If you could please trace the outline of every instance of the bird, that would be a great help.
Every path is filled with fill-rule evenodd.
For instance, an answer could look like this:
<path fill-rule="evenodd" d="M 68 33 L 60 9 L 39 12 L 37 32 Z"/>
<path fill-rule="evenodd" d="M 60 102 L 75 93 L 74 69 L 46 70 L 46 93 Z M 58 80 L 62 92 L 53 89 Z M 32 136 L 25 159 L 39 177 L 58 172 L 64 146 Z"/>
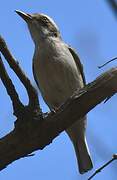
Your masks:
<path fill-rule="evenodd" d="M 41 93 L 43 98 L 51 111 L 56 112 L 59 107 L 77 90 L 79 90 L 85 86 L 86 82 L 82 64 L 76 52 L 72 47 L 68 45 L 63 41 L 58 27 L 52 18 L 46 15 L 41 13 L 37 13 L 31 14 L 16 10 L 16 13 L 26 22 L 31 36 L 34 43 L 35 47 L 32 66 L 33 68 L 33 72 L 34 78 Z M 78 166 L 80 174 L 82 174 L 92 169 L 93 166 L 86 139 L 85 132 L 86 130 L 87 118 L 86 116 L 75 122 L 72 126 L 65 130 L 66 131 L 73 144 L 75 151 L 77 159 Z"/>

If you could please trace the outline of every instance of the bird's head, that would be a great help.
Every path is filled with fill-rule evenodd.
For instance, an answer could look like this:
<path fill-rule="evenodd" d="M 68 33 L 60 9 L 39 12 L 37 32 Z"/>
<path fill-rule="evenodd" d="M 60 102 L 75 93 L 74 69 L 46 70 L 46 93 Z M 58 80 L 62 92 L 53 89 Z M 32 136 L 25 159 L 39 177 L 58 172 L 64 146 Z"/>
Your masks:
<path fill-rule="evenodd" d="M 56 37 L 60 38 L 60 33 L 58 28 L 54 21 L 49 17 L 47 15 L 41 14 L 31 14 L 25 13 L 21 11 L 16 10 L 16 12 L 19 16 L 23 18 L 27 24 L 33 40 L 34 40 L 35 43 L 37 43 L 37 41 L 42 40 L 44 38 L 51 37 L 49 36 Z"/>

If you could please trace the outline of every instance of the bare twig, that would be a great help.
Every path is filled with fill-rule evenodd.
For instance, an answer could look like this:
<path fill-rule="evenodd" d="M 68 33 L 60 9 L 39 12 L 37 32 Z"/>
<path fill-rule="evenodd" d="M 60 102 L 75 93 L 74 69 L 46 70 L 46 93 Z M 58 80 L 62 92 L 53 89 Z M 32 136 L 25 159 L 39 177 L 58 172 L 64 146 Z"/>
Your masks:
<path fill-rule="evenodd" d="M 112 59 L 103 64 L 104 65 L 98 66 L 99 69 L 103 67 L 111 62 L 115 60 L 117 60 L 117 57 L 116 57 Z"/>
<path fill-rule="evenodd" d="M 39 103 L 37 94 L 36 90 L 32 85 L 30 81 L 26 76 L 17 62 L 10 52 L 3 38 L 0 35 L 0 50 L 3 55 L 7 61 L 10 66 L 16 74 L 25 87 L 27 91 L 29 98 L 29 106 L 32 108 L 38 107 L 39 109 Z M 40 110 L 41 112 L 41 109 Z"/>
<path fill-rule="evenodd" d="M 96 173 L 97 175 L 100 171 L 101 173 L 101 169 L 102 170 L 115 160 L 117 159 L 117 155 L 115 154 L 114 154 L 111 160 L 110 160 L 98 169 L 95 171 L 93 175 L 88 178 L 88 180 L 91 180 L 95 175 L 96 177 Z"/>

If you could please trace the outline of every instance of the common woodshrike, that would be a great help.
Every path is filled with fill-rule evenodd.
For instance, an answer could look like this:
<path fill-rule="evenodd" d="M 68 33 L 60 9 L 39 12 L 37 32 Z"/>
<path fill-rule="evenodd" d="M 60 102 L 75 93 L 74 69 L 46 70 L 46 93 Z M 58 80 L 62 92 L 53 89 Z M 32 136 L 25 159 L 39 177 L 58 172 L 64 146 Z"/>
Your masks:
<path fill-rule="evenodd" d="M 35 48 L 33 60 L 33 72 L 35 80 L 38 86 L 45 101 L 51 110 L 55 111 L 78 89 L 82 88 L 85 84 L 85 79 L 82 65 L 78 56 L 74 50 L 69 46 L 64 43 L 61 37 L 58 27 L 52 19 L 46 15 L 42 14 L 31 14 L 25 13 L 21 11 L 16 11 L 26 22 L 35 45 Z M 75 149 L 76 154 L 79 167 L 79 172 L 82 174 L 93 168 L 92 167 L 92 163 L 88 149 L 85 136 L 86 124 L 86 117 L 84 117 L 75 123 L 69 128 L 66 131 L 70 138 L 72 142 Z"/>

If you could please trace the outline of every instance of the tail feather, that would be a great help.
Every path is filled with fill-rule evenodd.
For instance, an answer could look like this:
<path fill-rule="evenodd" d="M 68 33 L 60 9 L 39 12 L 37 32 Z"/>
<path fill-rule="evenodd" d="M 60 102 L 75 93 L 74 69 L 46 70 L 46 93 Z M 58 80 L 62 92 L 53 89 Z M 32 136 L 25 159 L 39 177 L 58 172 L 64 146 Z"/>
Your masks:
<path fill-rule="evenodd" d="M 93 167 L 92 161 L 90 155 L 87 144 L 85 136 L 86 124 L 86 117 L 84 117 L 79 121 L 78 121 L 75 123 L 68 129 L 66 131 L 72 142 L 75 149 L 77 160 L 79 168 L 79 172 L 82 174 L 92 169 Z"/>
<path fill-rule="evenodd" d="M 80 142 L 73 143 L 74 145 L 75 150 L 77 158 L 77 160 L 79 168 L 79 172 L 82 174 L 92 169 L 93 167 L 92 161 L 90 156 L 87 144 L 86 139 L 82 139 L 81 141 L 80 139 Z"/>

